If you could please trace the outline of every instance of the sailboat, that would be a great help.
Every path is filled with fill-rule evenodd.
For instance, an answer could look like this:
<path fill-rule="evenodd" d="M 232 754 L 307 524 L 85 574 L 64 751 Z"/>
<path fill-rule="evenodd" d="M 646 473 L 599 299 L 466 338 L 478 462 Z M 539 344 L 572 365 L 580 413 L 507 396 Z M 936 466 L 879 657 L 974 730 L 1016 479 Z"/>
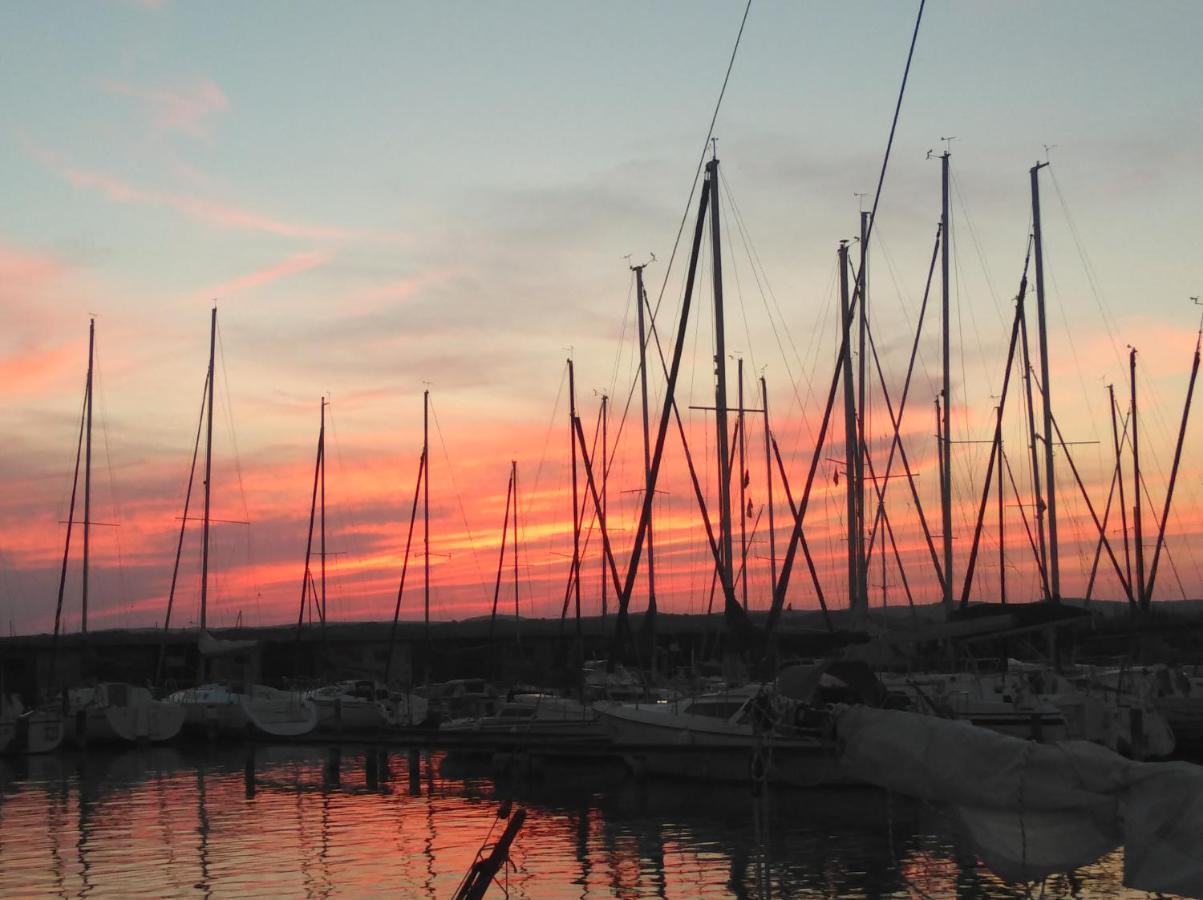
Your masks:
<path fill-rule="evenodd" d="M 198 687 L 173 692 L 168 699 L 180 713 L 188 729 L 212 738 L 223 737 L 235 738 L 250 737 L 295 738 L 312 732 L 318 723 L 317 708 L 300 694 L 256 684 L 230 684 L 206 682 L 207 661 L 212 657 L 248 654 L 254 651 L 254 641 L 225 641 L 214 638 L 207 630 L 207 614 L 211 510 L 212 444 L 217 310 L 215 306 L 211 312 L 209 355 L 203 412 L 206 435 L 200 609 L 198 640 L 199 670 Z M 169 626 L 175 588 L 192 484 L 191 473 L 188 488 L 164 630 Z M 200 429 L 198 425 L 197 442 L 199 447 Z M 194 449 L 193 467 L 197 457 Z"/>
<path fill-rule="evenodd" d="M 24 715 L 21 730 L 25 752 L 49 752 L 66 739 L 80 746 L 96 742 L 164 742 L 176 737 L 183 723 L 183 712 L 169 704 L 156 700 L 146 688 L 120 682 L 100 682 L 64 688 L 57 699 Z M 91 515 L 91 475 L 95 325 L 94 318 L 89 326 L 89 352 L 82 421 L 64 550 L 55 620 L 52 678 L 57 677 L 57 651 L 74 516 L 81 447 L 84 455 L 84 475 L 81 634 L 86 640 L 88 606 Z"/>

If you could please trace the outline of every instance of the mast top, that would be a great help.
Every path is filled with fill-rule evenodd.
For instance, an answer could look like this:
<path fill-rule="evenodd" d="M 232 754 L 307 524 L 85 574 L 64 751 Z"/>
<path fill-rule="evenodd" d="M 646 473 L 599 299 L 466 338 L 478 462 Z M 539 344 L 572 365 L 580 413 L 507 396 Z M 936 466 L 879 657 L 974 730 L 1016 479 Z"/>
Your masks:
<path fill-rule="evenodd" d="M 631 254 L 628 254 L 624 257 L 628 262 L 630 270 L 636 272 L 641 272 L 649 265 L 657 261 L 654 252 L 649 251 L 649 258 L 646 262 L 638 264 L 631 264 Z"/>

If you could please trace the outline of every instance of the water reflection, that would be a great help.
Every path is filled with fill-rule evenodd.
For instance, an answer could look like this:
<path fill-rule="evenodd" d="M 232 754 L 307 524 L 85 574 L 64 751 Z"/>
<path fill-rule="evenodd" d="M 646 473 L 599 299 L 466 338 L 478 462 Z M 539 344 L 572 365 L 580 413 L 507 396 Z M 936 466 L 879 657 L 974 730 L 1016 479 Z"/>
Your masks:
<path fill-rule="evenodd" d="M 523 777 L 494 777 L 491 767 L 449 759 L 442 754 L 346 746 L 337 748 L 261 746 L 249 749 L 156 749 L 0 761 L 0 895 L 117 896 L 200 894 L 211 896 L 451 895 L 495 821 L 498 806 L 509 799 L 528 808 L 528 819 L 514 846 L 508 882 L 513 897 L 787 897 L 1024 896 L 1025 888 L 998 883 L 957 841 L 955 824 L 936 810 L 870 789 L 770 793 L 759 797 L 744 787 L 632 781 L 619 766 L 571 764 L 541 768 Z M 1096 865 L 1044 885 L 1044 896 L 1132 896 L 1120 886 L 1121 857 L 1118 853 Z"/>

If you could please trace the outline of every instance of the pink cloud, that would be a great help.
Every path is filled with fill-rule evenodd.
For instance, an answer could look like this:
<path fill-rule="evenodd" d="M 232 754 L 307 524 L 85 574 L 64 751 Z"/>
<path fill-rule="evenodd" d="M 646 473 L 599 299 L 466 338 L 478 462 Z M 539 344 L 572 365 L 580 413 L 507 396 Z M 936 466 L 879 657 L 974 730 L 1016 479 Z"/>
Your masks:
<path fill-rule="evenodd" d="M 233 294 L 253 289 L 274 281 L 324 266 L 333 258 L 331 253 L 320 251 L 295 253 L 279 263 L 229 280 L 203 291 L 204 297 L 227 297 Z"/>
<path fill-rule="evenodd" d="M 175 131 L 201 138 L 209 138 L 212 118 L 229 107 L 228 99 L 219 86 L 209 78 L 199 78 L 191 84 L 175 88 L 149 88 L 123 81 L 108 81 L 103 86 L 109 93 L 130 98 L 140 103 L 149 117 L 155 131 Z"/>
<path fill-rule="evenodd" d="M 129 205 L 143 205 L 170 209 L 202 223 L 226 229 L 264 232 L 286 237 L 320 240 L 338 240 L 353 237 L 352 233 L 342 229 L 288 222 L 243 208 L 213 201 L 194 195 L 139 187 L 105 173 L 78 168 L 69 164 L 57 153 L 38 148 L 26 141 L 29 151 L 74 187 L 97 191 L 112 202 Z"/>
<path fill-rule="evenodd" d="M 33 390 L 53 383 L 68 370 L 70 364 L 78 361 L 78 347 L 73 344 L 47 348 L 40 346 L 26 346 L 0 356 L 0 384 L 4 384 L 6 394 L 11 397 L 15 393 Z"/>

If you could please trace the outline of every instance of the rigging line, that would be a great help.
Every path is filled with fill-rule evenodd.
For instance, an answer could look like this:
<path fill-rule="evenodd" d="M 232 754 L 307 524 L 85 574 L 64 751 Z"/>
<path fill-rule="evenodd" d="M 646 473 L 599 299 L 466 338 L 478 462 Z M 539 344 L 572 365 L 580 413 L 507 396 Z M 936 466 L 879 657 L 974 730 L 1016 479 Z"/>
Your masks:
<path fill-rule="evenodd" d="M 476 541 L 469 525 L 462 497 L 455 478 L 453 468 L 439 421 L 433 400 L 430 400 L 431 417 L 434 422 L 444 456 L 450 481 L 457 498 L 457 502 L 469 541 L 472 555 L 477 572 L 479 585 L 484 596 L 488 600 L 487 588 L 476 547 Z M 440 597 L 440 609 L 445 612 L 445 605 Z"/>
<path fill-rule="evenodd" d="M 1074 331 L 1070 325 L 1054 270 L 1048 263 L 1049 257 L 1049 242 L 1046 235 L 1043 240 L 1045 264 L 1044 268 L 1052 284 L 1052 296 L 1057 300 L 1055 304 L 1064 330 L 1065 339 L 1069 346 L 1073 360 L 1079 386 L 1082 392 L 1082 404 L 1089 419 L 1093 439 L 1101 446 L 1100 431 L 1094 405 L 1089 402 L 1090 392 L 1086 384 L 1074 337 Z"/>
<path fill-rule="evenodd" d="M 801 427 L 805 429 L 808 441 L 813 439 L 814 430 L 806 413 L 807 408 L 798 391 L 798 378 L 795 374 L 781 337 L 783 331 L 800 369 L 805 371 L 806 366 L 798 350 L 776 297 L 740 209 L 735 199 L 728 177 L 721 182 L 734 216 L 729 217 L 727 223 L 728 231 L 730 226 L 730 218 L 734 218 L 762 303 L 788 378 L 794 399 L 800 411 Z M 818 401 L 813 389 L 813 373 L 818 361 L 817 353 L 812 354 L 816 346 L 816 338 L 820 330 L 813 331 L 807 353 L 812 360 L 811 370 L 805 380 L 806 392 L 811 402 L 817 405 Z M 780 330 L 769 304 L 770 296 L 781 320 Z M 740 298 L 746 334 L 748 330 L 746 310 L 742 307 L 742 294 Z M 753 356 L 753 369 L 759 369 Z M 791 406 L 786 415 L 794 410 Z M 738 289 L 738 272 L 736 272 Z M 750 334 L 748 338 L 751 347 Z"/>
<path fill-rule="evenodd" d="M 678 230 L 666 269 L 653 314 L 653 318 L 658 313 L 673 265 L 677 255 L 684 230 L 705 162 L 705 157 L 710 145 L 714 129 L 734 65 L 753 0 L 747 0 L 722 84 L 712 115 L 695 170 L 695 174 L 679 225 Z"/>
<path fill-rule="evenodd" d="M 1041 565 L 1039 551 L 1028 520 L 1018 486 L 1015 480 L 1009 457 L 1003 452 L 1002 460 L 1005 465 L 1010 483 L 1012 487 L 1017 506 L 1033 557 L 1038 575 L 1038 579 L 1046 596 L 1049 592 L 1045 568 Z"/>
<path fill-rule="evenodd" d="M 742 292 L 742 284 L 734 251 L 735 245 L 731 237 L 730 215 L 724 221 L 727 243 L 729 248 L 730 264 L 736 288 L 736 297 L 742 320 L 747 348 L 747 353 L 752 364 L 753 371 L 760 371 L 756 361 L 755 352 L 747 316 L 747 311 Z M 724 178 L 721 185 L 729 202 L 731 199 L 730 187 Z M 759 288 L 759 280 L 756 284 Z M 755 274 L 752 268 L 754 279 Z"/>
<path fill-rule="evenodd" d="M 69 550 L 74 527 L 74 518 L 85 429 L 85 419 L 87 408 L 87 392 L 85 388 L 81 408 L 80 421 L 74 467 L 74 472 L 72 484 L 63 558 L 59 582 L 53 632 L 55 641 L 63 630 L 62 615 L 69 561 Z M 51 679 L 57 678 L 57 658 L 52 656 Z"/>
<path fill-rule="evenodd" d="M 538 493 L 547 461 L 551 438 L 554 426 L 559 416 L 559 409 L 567 376 L 566 367 L 562 371 L 561 378 L 548 423 L 531 493 L 531 497 L 539 497 Z M 544 552 L 546 556 L 552 556 L 555 538 L 554 530 L 549 529 Z"/>
<path fill-rule="evenodd" d="M 988 292 L 991 297 L 1000 326 L 1005 329 L 1007 322 L 1002 312 L 1000 299 L 994 286 L 994 281 L 979 240 L 976 229 L 968 211 L 968 204 L 957 175 L 950 167 L 950 178 L 954 195 L 959 205 L 987 285 Z"/>
<path fill-rule="evenodd" d="M 978 359 L 984 377 L 983 384 L 990 385 L 990 374 L 986 361 L 986 355 L 972 303 L 962 303 L 961 286 L 961 273 L 958 248 L 954 241 L 951 246 L 956 287 L 955 292 L 962 378 L 961 390 L 963 398 L 967 398 L 969 384 L 965 362 L 963 327 L 963 310 L 966 305 L 970 308 L 970 319 L 978 349 Z M 960 454 L 958 486 L 962 492 L 967 488 L 971 495 L 975 489 L 973 472 L 981 466 L 981 455 L 986 451 L 983 445 L 971 443 L 970 404 L 963 399 L 958 422 L 961 438 L 969 452 Z M 962 505 L 958 505 L 957 514 L 963 529 L 970 526 L 969 511 Z"/>
<path fill-rule="evenodd" d="M 1151 514 L 1153 523 L 1156 531 L 1162 530 L 1162 524 L 1151 493 L 1148 486 L 1142 470 L 1140 476 L 1141 492 L 1144 496 L 1144 500 Z M 1171 566 L 1171 570 L 1178 584 L 1184 600 L 1187 598 L 1177 567 L 1169 550 L 1169 537 L 1168 532 L 1163 541 L 1163 549 Z"/>
<path fill-rule="evenodd" d="M 815 403 L 819 400 L 814 394 L 813 383 L 820 364 L 827 359 L 822 350 L 827 344 L 838 310 L 836 299 L 836 287 L 838 279 L 838 260 L 831 264 L 828 281 L 822 295 L 822 302 L 818 305 L 819 319 L 812 329 L 805 355 L 811 362 L 807 371 L 805 360 L 799 359 L 801 369 L 796 380 L 791 378 L 791 400 L 784 413 L 779 413 L 780 435 L 789 448 L 789 463 L 791 467 L 796 465 L 805 444 L 813 444 L 815 431 L 807 414 L 807 405 L 803 401 L 798 389 L 798 381 L 804 381 L 807 386 L 807 392 Z M 799 415 L 796 421 L 791 419 L 796 408 Z M 805 430 L 805 442 L 802 436 Z"/>
<path fill-rule="evenodd" d="M 1054 167 L 1048 164 L 1047 168 L 1073 241 L 1078 251 L 1091 292 L 1110 340 L 1117 365 L 1124 362 L 1114 317 L 1102 292 L 1094 267 L 1087 254 L 1074 220 L 1059 184 Z"/>
<path fill-rule="evenodd" d="M 244 484 L 241 462 L 241 457 L 233 418 L 230 385 L 225 357 L 222 325 L 218 322 L 216 331 L 217 335 L 218 354 L 221 361 L 223 383 L 227 388 L 222 393 L 222 406 L 227 418 L 231 442 L 234 452 L 235 470 L 245 519 L 249 523 L 251 519 Z M 255 596 L 254 601 L 255 613 L 260 622 L 263 622 L 260 604 L 261 592 L 258 580 L 251 533 L 252 529 L 248 526 L 245 530 L 247 552 L 248 570 Z M 216 389 L 211 385 L 210 390 Z"/>
<path fill-rule="evenodd" d="M 361 594 L 366 592 L 366 571 L 367 563 L 360 538 L 361 532 L 359 519 L 354 505 L 345 502 L 332 504 L 333 516 L 340 541 L 346 542 L 351 549 L 350 554 L 356 565 L 352 566 L 351 578 L 358 584 Z M 339 491 L 345 490 L 345 485 L 350 484 L 342 451 L 340 433 L 335 417 L 334 404 L 331 400 L 331 395 L 327 392 L 327 425 L 333 445 L 338 477 Z M 340 599 L 346 600 L 344 586 L 337 580 L 331 585 Z M 339 574 L 343 575 L 341 553 L 333 558 Z M 351 528 L 346 527 L 349 518 Z"/>
<path fill-rule="evenodd" d="M 800 370 L 806 369 L 804 360 L 790 331 L 787 319 L 782 310 L 765 268 L 740 208 L 731 189 L 730 173 L 725 177 L 723 183 L 745 250 L 749 257 L 753 274 L 765 304 L 766 314 L 773 329 L 789 377 L 794 378 L 788 357 L 777 332 L 777 323 L 767 302 L 771 299 L 791 350 Z M 817 363 L 817 355 L 813 354 L 816 338 L 812 331 L 811 341 L 808 346 L 807 357 L 813 357 L 812 364 Z M 834 270 L 831 283 L 834 284 Z"/>
<path fill-rule="evenodd" d="M 926 0 L 920 0 L 914 28 L 880 171 L 865 236 L 865 250 L 866 254 L 872 234 L 897 127 Z M 802 518 L 795 516 L 769 614 L 766 630 L 771 634 L 774 629 L 783 605 L 802 530 Z M 817 466 L 821 445 L 816 441 L 814 456 L 799 504 L 799 512 L 803 515 L 807 507 L 813 478 Z M 854 314 L 857 300 L 862 298 L 864 271 L 862 266 L 856 273 L 856 288 L 846 315 Z M 840 362 L 850 350 L 848 329 L 844 327 L 844 332 L 837 357 L 837 378 Z M 835 396 L 836 386 L 833 380 L 828 399 L 824 419 L 828 420 Z M 824 429 L 820 428 L 820 439 L 824 437 Z"/>
<path fill-rule="evenodd" d="M 616 354 L 609 384 L 608 393 L 612 396 L 616 390 L 620 365 L 622 360 L 628 326 L 631 318 L 632 298 L 635 292 L 635 278 L 632 271 L 628 280 L 628 292 L 618 337 L 618 350 Z"/>
<path fill-rule="evenodd" d="M 101 413 L 100 418 L 102 436 L 110 493 L 110 502 L 115 522 L 119 523 L 123 521 L 122 513 L 115 488 L 107 422 L 108 418 L 106 396 L 101 375 L 101 362 L 100 353 L 96 351 L 95 377 L 96 391 L 100 396 Z M 121 537 L 121 528 L 116 528 L 114 535 L 116 546 L 118 569 L 118 585 L 125 600 L 124 606 L 121 610 L 122 617 L 128 625 L 132 623 L 131 594 L 128 588 Z"/>

